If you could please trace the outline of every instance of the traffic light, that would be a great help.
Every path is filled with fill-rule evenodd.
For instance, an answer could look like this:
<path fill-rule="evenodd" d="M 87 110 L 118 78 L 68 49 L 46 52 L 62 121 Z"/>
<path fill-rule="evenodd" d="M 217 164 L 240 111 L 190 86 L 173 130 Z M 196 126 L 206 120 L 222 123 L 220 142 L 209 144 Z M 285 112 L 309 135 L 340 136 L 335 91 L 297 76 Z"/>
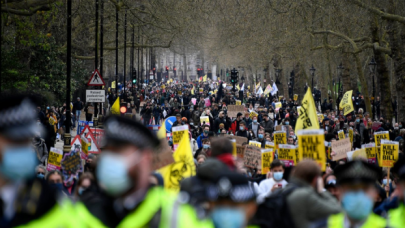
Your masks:
<path fill-rule="evenodd" d="M 231 70 L 231 82 L 233 86 L 233 90 L 235 91 L 235 86 L 238 82 L 238 71 L 234 68 L 235 69 Z"/>
<path fill-rule="evenodd" d="M 154 66 L 153 69 L 152 68 L 153 71 L 154 76 L 156 72 L 156 68 Z"/>
<path fill-rule="evenodd" d="M 136 83 L 136 79 L 134 79 L 132 81 L 134 85 Z"/>
<path fill-rule="evenodd" d="M 120 112 L 121 114 L 125 114 L 127 111 L 127 107 L 126 106 L 122 106 L 121 108 L 120 106 Z"/>
<path fill-rule="evenodd" d="M 200 77 L 200 68 L 197 68 L 197 76 Z"/>

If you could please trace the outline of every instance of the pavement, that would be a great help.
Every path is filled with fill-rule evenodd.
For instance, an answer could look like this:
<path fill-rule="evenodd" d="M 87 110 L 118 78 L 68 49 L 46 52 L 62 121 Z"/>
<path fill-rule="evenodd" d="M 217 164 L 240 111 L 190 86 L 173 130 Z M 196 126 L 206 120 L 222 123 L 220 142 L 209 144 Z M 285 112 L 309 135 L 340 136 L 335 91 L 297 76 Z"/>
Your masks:
<path fill-rule="evenodd" d="M 61 140 L 56 140 L 55 146 L 58 150 L 59 149 L 63 150 L 64 142 L 64 141 L 60 139 Z M 71 130 L 71 140 L 73 140 L 76 135 L 77 129 L 76 127 L 74 130 Z M 80 120 L 85 120 L 85 113 L 83 112 L 81 112 Z M 76 124 L 77 126 L 77 123 Z"/>

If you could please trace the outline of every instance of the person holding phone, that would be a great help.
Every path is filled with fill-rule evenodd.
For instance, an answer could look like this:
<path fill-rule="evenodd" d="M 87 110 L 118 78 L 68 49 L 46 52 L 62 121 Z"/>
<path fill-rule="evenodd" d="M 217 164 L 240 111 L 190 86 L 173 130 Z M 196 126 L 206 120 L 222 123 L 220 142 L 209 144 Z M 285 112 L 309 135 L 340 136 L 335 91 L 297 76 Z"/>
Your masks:
<path fill-rule="evenodd" d="M 285 167 L 283 162 L 277 159 L 271 163 L 270 168 L 270 172 L 269 172 L 267 177 L 268 179 L 262 181 L 259 185 L 259 193 L 257 199 L 259 203 L 264 201 L 264 199 L 268 197 L 274 192 L 285 187 L 289 183 L 283 179 L 283 175 L 284 173 Z"/>

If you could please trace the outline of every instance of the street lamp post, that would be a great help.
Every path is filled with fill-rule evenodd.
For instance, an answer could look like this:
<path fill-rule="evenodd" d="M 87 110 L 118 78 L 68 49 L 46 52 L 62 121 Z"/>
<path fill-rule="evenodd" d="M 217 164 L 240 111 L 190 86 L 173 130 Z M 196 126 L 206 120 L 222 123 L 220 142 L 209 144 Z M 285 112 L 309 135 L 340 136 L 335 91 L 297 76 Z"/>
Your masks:
<path fill-rule="evenodd" d="M 310 69 L 311 74 L 312 78 L 312 85 L 311 88 L 313 92 L 314 89 L 314 75 L 316 70 L 313 65 L 312 63 L 312 67 Z"/>
<path fill-rule="evenodd" d="M 338 92 L 337 105 L 339 105 L 340 101 L 341 94 L 342 92 L 341 85 L 341 81 L 342 73 L 344 69 L 343 65 L 341 62 L 340 64 L 337 68 L 339 80 L 338 87 Z"/>
<path fill-rule="evenodd" d="M 373 80 L 373 108 L 372 110 L 374 120 L 376 116 L 375 113 L 376 115 L 375 111 L 376 113 L 375 106 L 375 77 L 377 64 L 374 57 L 373 56 L 369 64 L 370 73 L 371 73 Z"/>
<path fill-rule="evenodd" d="M 282 70 L 283 69 L 278 68 L 276 69 L 275 70 L 276 84 L 279 84 L 279 78 L 281 74 Z M 278 90 L 277 92 L 277 98 L 278 96 Z"/>
<path fill-rule="evenodd" d="M 65 153 L 69 153 L 70 149 L 71 139 L 70 131 L 71 125 L 71 110 L 70 105 L 71 101 L 70 97 L 71 89 L 71 42 L 72 44 L 71 37 L 71 26 L 72 22 L 71 18 L 72 6 L 72 0 L 67 0 L 67 58 L 66 62 L 67 68 L 66 66 L 67 71 L 66 82 L 66 125 L 65 127 L 66 129 L 64 137 L 64 143 L 63 152 Z"/>

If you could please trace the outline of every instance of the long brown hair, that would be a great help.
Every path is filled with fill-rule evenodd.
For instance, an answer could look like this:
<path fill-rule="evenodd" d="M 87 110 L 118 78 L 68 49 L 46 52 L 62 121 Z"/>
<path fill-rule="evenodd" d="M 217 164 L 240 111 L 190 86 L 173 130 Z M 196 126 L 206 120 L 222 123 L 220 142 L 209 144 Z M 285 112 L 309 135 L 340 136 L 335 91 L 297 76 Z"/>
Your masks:
<path fill-rule="evenodd" d="M 93 183 L 95 179 L 93 174 L 89 172 L 84 172 L 80 177 L 78 181 L 75 189 L 75 194 L 73 195 L 77 196 L 79 195 L 78 192 L 78 190 L 81 184 L 85 179 L 89 179 L 91 182 L 92 183 Z"/>

